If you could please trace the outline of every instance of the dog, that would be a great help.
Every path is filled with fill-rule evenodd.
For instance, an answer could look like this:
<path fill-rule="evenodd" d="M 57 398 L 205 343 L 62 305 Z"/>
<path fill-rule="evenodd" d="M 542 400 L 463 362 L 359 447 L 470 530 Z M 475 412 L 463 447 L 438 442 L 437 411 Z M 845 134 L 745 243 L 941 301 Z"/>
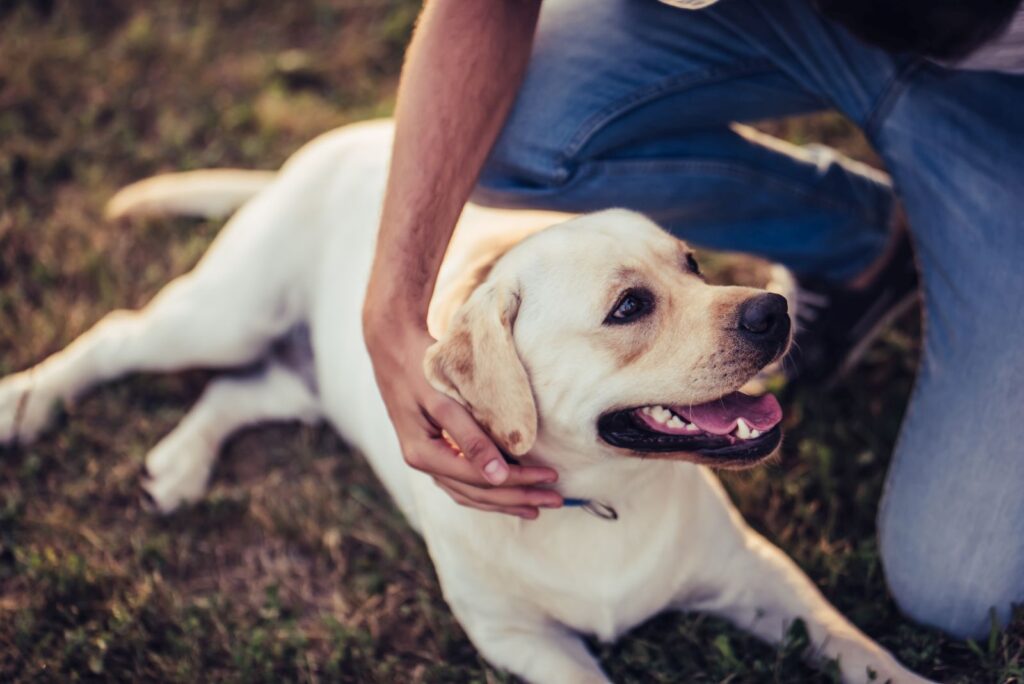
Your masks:
<path fill-rule="evenodd" d="M 666 609 L 704 611 L 723 617 L 765 640 L 778 643 L 795 620 L 804 620 L 812 643 L 808 658 L 837 660 L 844 681 L 923 682 L 837 612 L 790 559 L 745 524 L 708 467 L 747 468 L 770 458 L 781 442 L 781 408 L 772 396 L 750 397 L 735 390 L 788 349 L 791 325 L 784 298 L 756 289 L 707 285 L 688 246 L 637 213 L 617 209 L 578 217 L 538 212 L 505 212 L 467 205 L 442 266 L 427 322 L 436 340 L 423 362 L 431 385 L 462 403 L 510 456 L 556 468 L 562 495 L 582 505 L 546 512 L 533 522 L 461 507 L 424 475 L 406 465 L 380 396 L 361 332 L 361 310 L 373 255 L 394 128 L 387 121 L 350 125 L 319 137 L 296 153 L 277 173 L 224 170 L 169 174 L 127 187 L 109 203 L 111 215 L 169 213 L 214 216 L 236 211 L 195 269 L 168 285 L 140 312 L 113 312 L 66 348 L 35 367 L 0 380 L 0 444 L 29 443 L 48 426 L 54 406 L 128 372 L 168 372 L 191 367 L 228 368 L 263 362 L 258 373 L 216 377 L 181 423 L 147 455 L 144 487 L 156 508 L 165 513 L 201 498 L 221 444 L 242 426 L 271 421 L 328 422 L 365 456 L 405 516 L 427 542 L 446 600 L 473 643 L 489 662 L 531 682 L 607 682 L 578 634 L 610 640 Z"/>

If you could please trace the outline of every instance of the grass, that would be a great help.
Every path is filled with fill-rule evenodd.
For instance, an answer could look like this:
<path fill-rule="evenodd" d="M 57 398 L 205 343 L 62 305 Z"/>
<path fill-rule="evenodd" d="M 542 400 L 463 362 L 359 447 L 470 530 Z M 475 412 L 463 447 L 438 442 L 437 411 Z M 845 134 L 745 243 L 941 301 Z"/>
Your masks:
<path fill-rule="evenodd" d="M 507 679 L 482 663 L 443 603 L 424 547 L 396 512 L 368 469 L 329 430 L 269 426 L 242 434 L 229 445 L 205 503 L 164 520 L 141 512 L 136 487 L 143 456 L 183 415 L 209 376 L 201 371 L 170 376 L 135 377 L 103 387 L 69 409 L 58 428 L 32 447 L 0 452 L 0 680 L 495 682 Z M 417 4 L 406 0 L 308 0 L 292 3 L 222 0 L 164 3 L 0 0 L 0 375 L 19 370 L 58 350 L 112 308 L 140 306 L 173 276 L 195 264 L 220 224 L 169 220 L 111 226 L 100 219 L 103 203 L 121 185 L 156 172 L 226 165 L 273 169 L 303 142 L 329 127 L 387 113 Z M 725 480 L 745 517 L 795 558 L 839 608 L 912 667 L 936 679 L 952 682 L 1020 682 L 1024 677 L 1024 614 L 982 643 L 957 642 L 901 618 L 885 592 L 874 535 L 874 515 L 890 453 L 912 378 L 919 335 L 910 319 L 874 348 L 856 381 L 829 397 L 798 395 L 788 408 L 788 438 L 779 464 Z M 672 615 L 653 620 L 613 646 L 593 645 L 617 682 L 829 682 L 798 661 L 805 637 L 796 625 L 784 647 L 774 649 L 708 617 Z M 766 126 L 796 142 L 825 141 L 870 160 L 870 151 L 841 118 L 825 115 Z M 751 278 L 750 261 L 711 257 L 721 279 Z"/>

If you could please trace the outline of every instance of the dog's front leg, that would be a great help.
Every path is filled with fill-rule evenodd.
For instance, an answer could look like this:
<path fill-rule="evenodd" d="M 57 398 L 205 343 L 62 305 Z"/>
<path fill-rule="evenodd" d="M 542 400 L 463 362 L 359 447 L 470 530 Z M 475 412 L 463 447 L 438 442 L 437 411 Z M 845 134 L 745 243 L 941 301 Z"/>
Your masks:
<path fill-rule="evenodd" d="M 580 637 L 562 626 L 549 622 L 542 616 L 524 618 L 517 616 L 511 621 L 508 616 L 478 616 L 460 615 L 460 611 L 453 606 L 457 617 L 473 643 L 488 662 L 534 684 L 607 684 L 609 681 L 594 658 L 587 650 Z"/>
<path fill-rule="evenodd" d="M 838 661 L 844 682 L 861 684 L 866 682 L 921 683 L 928 681 L 903 667 L 891 654 L 864 634 L 833 607 L 795 563 L 781 551 L 755 532 L 745 529 L 740 550 L 731 555 L 727 566 L 714 583 L 718 590 L 696 602 L 684 602 L 686 607 L 715 613 L 772 644 L 781 642 L 792 624 L 799 619 L 805 622 L 812 644 L 808 657 L 814 660 L 833 659 Z"/>
<path fill-rule="evenodd" d="M 478 583 L 463 575 L 457 592 L 445 591 L 445 597 L 473 645 L 490 664 L 534 684 L 605 684 L 608 680 L 579 636 L 551 619 L 542 610 L 519 598 L 495 593 L 495 588 Z M 453 586 L 443 581 L 444 573 L 440 572 L 442 586 Z"/>

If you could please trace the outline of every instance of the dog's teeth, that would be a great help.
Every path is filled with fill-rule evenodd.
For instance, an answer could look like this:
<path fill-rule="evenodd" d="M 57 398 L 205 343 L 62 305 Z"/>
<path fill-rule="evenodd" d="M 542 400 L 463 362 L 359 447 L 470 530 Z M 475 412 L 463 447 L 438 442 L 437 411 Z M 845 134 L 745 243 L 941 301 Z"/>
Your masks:
<path fill-rule="evenodd" d="M 686 423 L 677 416 L 673 415 L 668 421 L 667 424 L 669 427 L 676 428 L 685 428 Z"/>
<path fill-rule="evenodd" d="M 648 406 L 646 406 L 641 409 L 642 414 L 650 416 L 652 412 L 652 407 Z"/>
<path fill-rule="evenodd" d="M 650 415 L 655 420 L 660 423 L 666 423 L 674 416 L 669 410 L 662 406 L 654 406 Z"/>
<path fill-rule="evenodd" d="M 700 429 L 693 423 L 686 423 L 685 428 L 688 430 L 690 430 L 695 431 Z"/>
<path fill-rule="evenodd" d="M 751 432 L 749 427 L 743 419 L 739 418 L 737 421 L 736 432 L 737 436 L 741 439 L 745 440 L 751 438 Z"/>
<path fill-rule="evenodd" d="M 756 438 L 760 436 L 761 432 L 760 431 L 756 429 L 752 429 L 750 433 L 750 437 L 752 438 Z"/>

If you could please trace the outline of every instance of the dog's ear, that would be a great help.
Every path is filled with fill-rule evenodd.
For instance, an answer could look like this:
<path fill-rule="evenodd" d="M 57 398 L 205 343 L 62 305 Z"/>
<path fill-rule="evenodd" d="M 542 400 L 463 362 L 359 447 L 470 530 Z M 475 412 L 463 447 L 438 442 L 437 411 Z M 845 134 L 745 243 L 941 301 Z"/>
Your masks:
<path fill-rule="evenodd" d="M 536 438 L 538 420 L 536 407 L 527 373 L 515 348 L 512 331 L 519 307 L 519 294 L 512 288 L 500 284 L 486 283 L 476 289 L 456 313 L 451 325 L 442 338 L 428 349 L 424 362 L 425 375 L 432 386 L 465 406 L 504 451 L 514 456 L 523 455 L 531 448 Z"/>

